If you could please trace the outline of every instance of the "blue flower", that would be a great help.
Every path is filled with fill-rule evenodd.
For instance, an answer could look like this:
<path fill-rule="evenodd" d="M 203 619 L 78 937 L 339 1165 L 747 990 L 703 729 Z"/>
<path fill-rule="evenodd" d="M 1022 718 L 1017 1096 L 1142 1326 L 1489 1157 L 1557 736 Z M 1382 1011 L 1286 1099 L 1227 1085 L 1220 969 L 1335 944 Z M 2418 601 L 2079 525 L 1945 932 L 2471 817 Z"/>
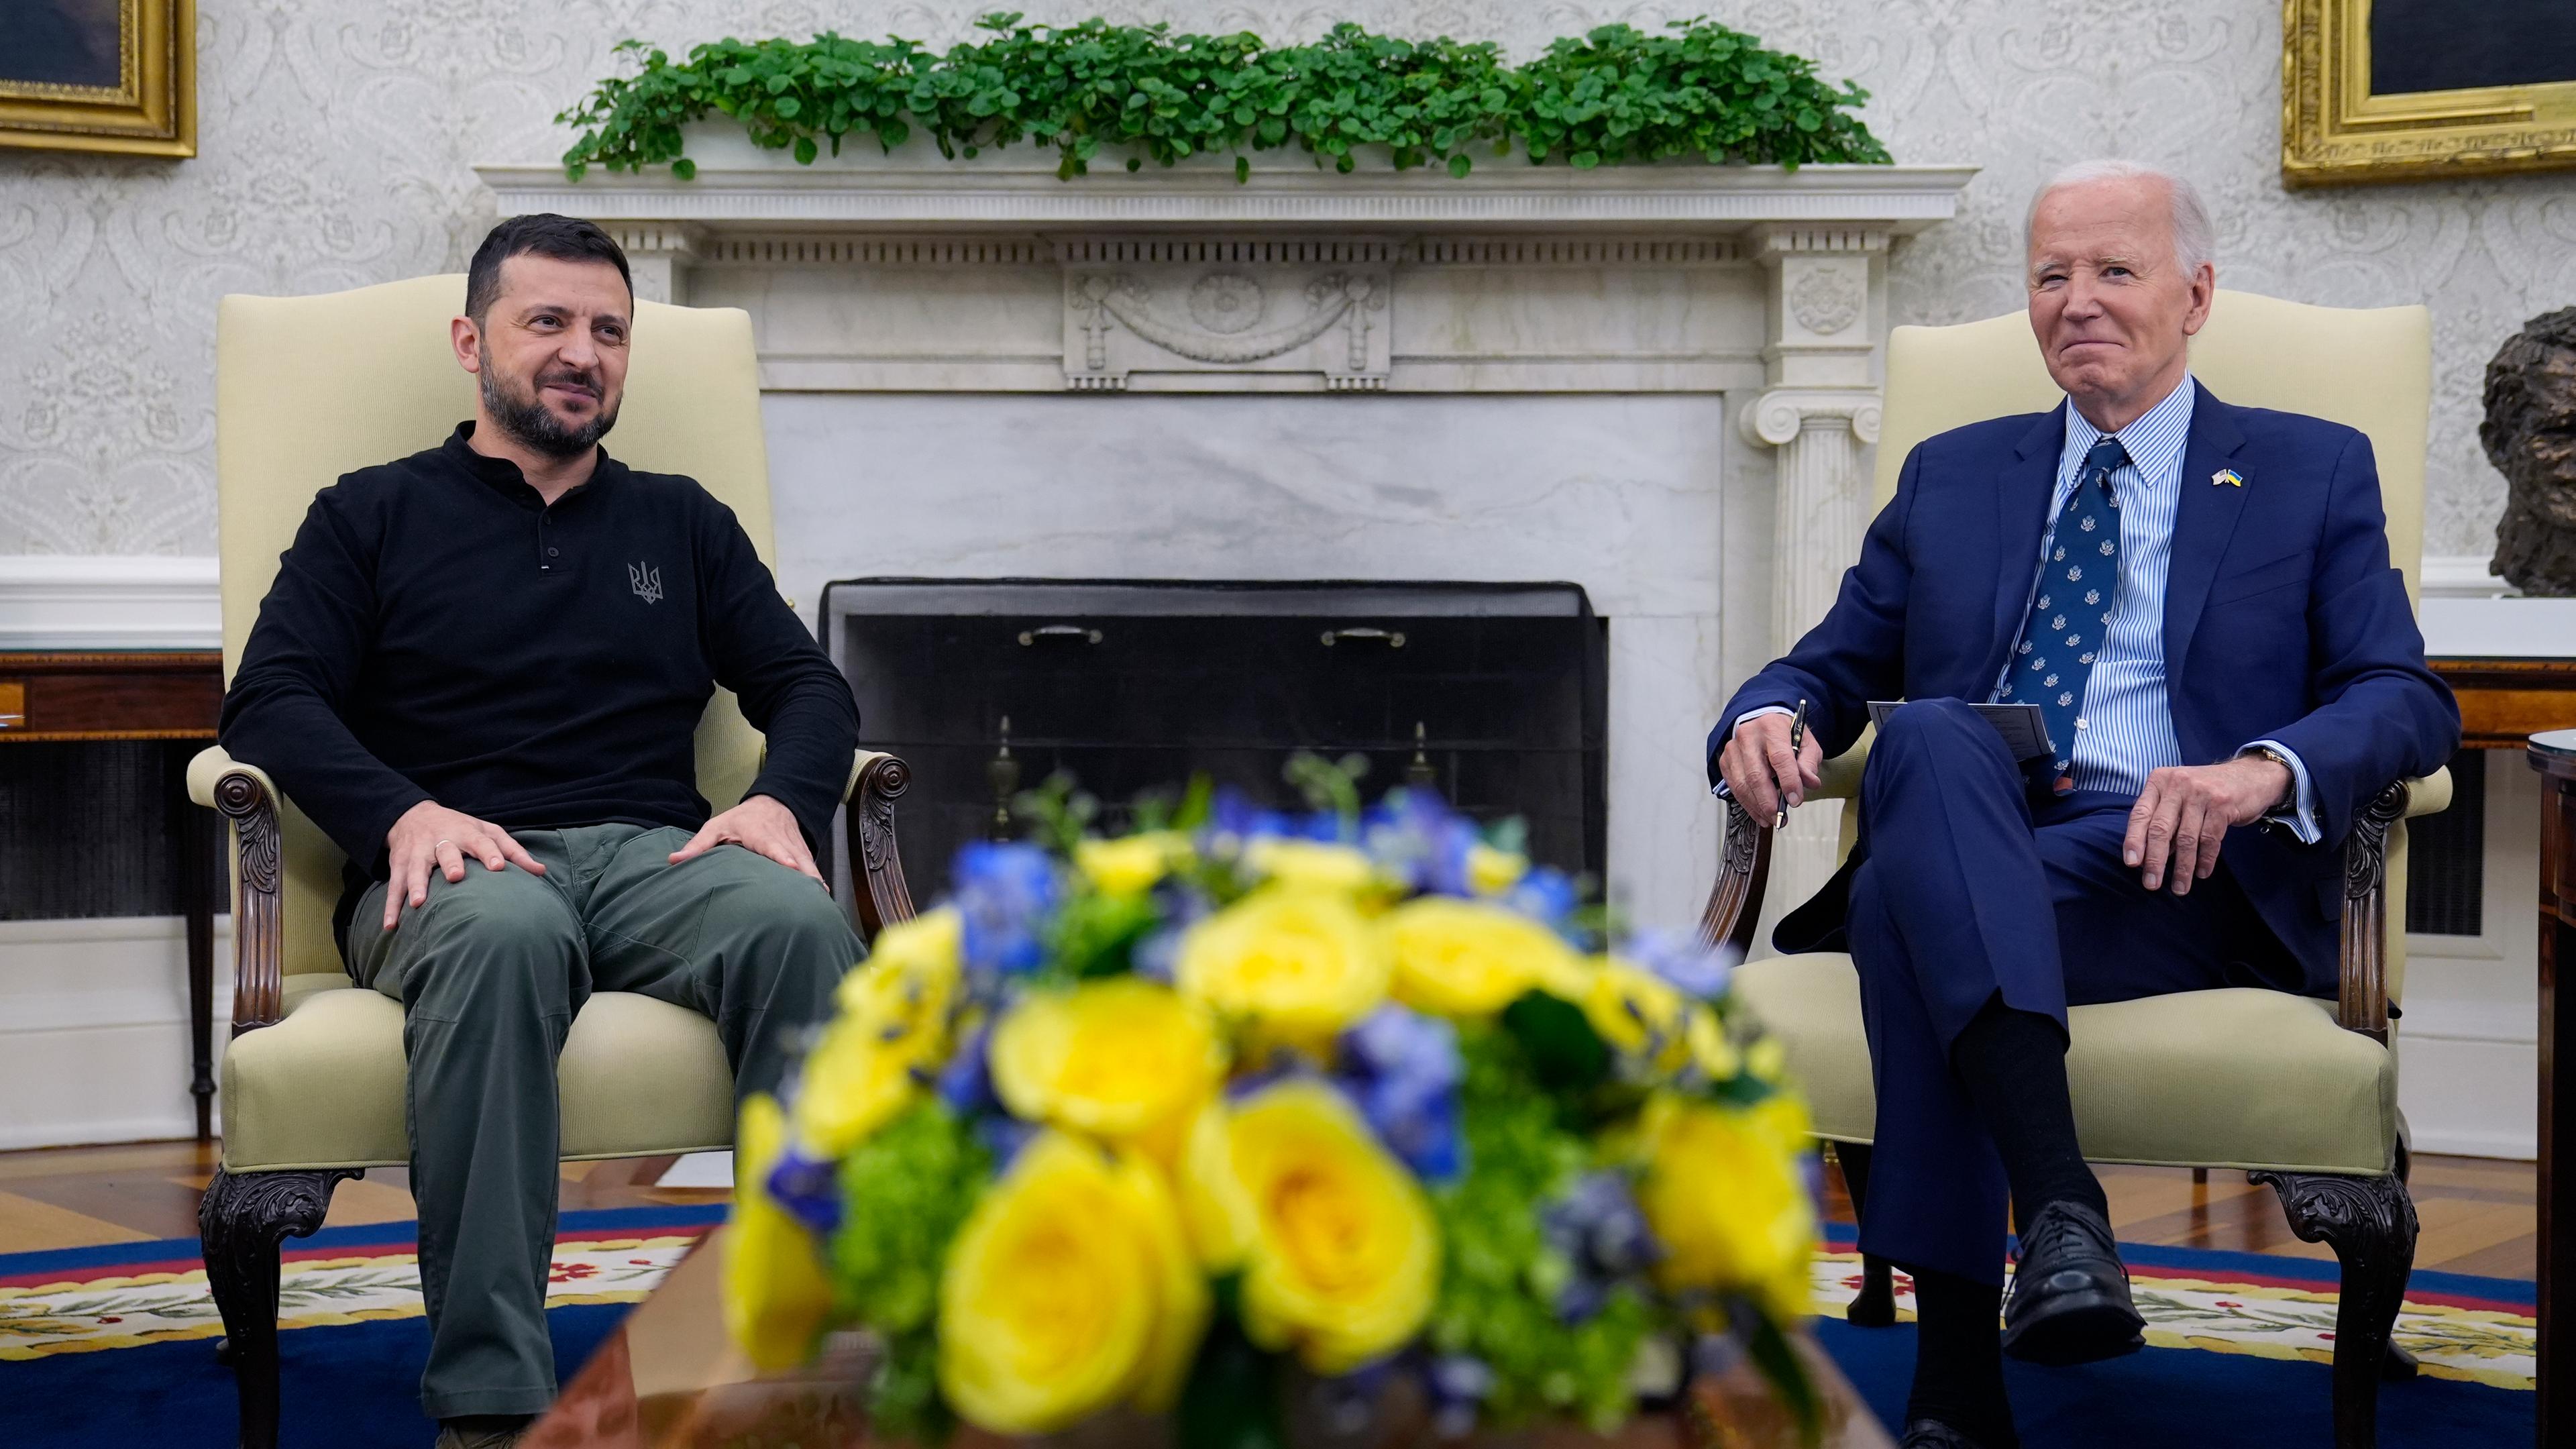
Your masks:
<path fill-rule="evenodd" d="M 1569 934 L 1571 917 L 1580 899 L 1572 880 L 1561 871 L 1551 867 L 1540 866 L 1529 870 L 1504 896 L 1504 905 L 1549 926 L 1561 934 Z"/>
<path fill-rule="evenodd" d="M 1713 1000 L 1725 992 L 1733 964 L 1727 951 L 1702 945 L 1696 934 L 1666 928 L 1638 932 L 1627 944 L 1626 953 L 1653 974 L 1685 994 L 1701 1000 Z"/>
<path fill-rule="evenodd" d="M 1540 1224 L 1549 1243 L 1575 1267 L 1577 1280 L 1590 1279 L 1602 1284 L 1644 1272 L 1662 1254 L 1636 1201 L 1629 1178 L 1616 1171 L 1594 1171 L 1577 1178 L 1567 1191 L 1543 1210 Z M 1597 1299 L 1590 1310 L 1599 1311 Z"/>
<path fill-rule="evenodd" d="M 974 1130 L 992 1158 L 993 1170 L 997 1177 L 1007 1170 L 1022 1148 L 1037 1136 L 1040 1129 L 1036 1124 L 1024 1122 L 1006 1113 L 994 1113 L 977 1119 Z"/>
<path fill-rule="evenodd" d="M 770 1196 L 787 1212 L 819 1236 L 827 1237 L 839 1229 L 843 1209 L 834 1162 L 809 1157 L 790 1141 L 773 1166 L 766 1183 Z"/>
<path fill-rule="evenodd" d="M 1442 1019 L 1387 1004 L 1344 1033 L 1341 1053 L 1346 1087 L 1377 1134 L 1418 1176 L 1431 1183 L 1455 1178 L 1465 1165 L 1457 1089 L 1464 1073 L 1453 1025 Z"/>
<path fill-rule="evenodd" d="M 1056 864 L 1044 850 L 1034 845 L 977 842 L 962 848 L 954 865 L 955 901 L 963 920 L 962 954 L 969 972 L 984 975 L 1017 975 L 1034 971 L 1044 958 L 1040 930 L 1060 899 L 1062 886 Z"/>
<path fill-rule="evenodd" d="M 1395 789 L 1362 819 L 1361 843 L 1382 869 L 1403 879 L 1415 891 L 1460 896 L 1472 895 L 1468 871 L 1469 856 L 1480 837 L 1472 822 L 1453 811 L 1439 795 L 1424 788 Z"/>
<path fill-rule="evenodd" d="M 1230 786 L 1220 788 L 1214 796 L 1206 829 L 1209 835 L 1218 839 L 1230 839 L 1237 851 L 1244 842 L 1263 837 L 1300 835 L 1304 834 L 1286 814 L 1255 803 L 1239 789 Z"/>
<path fill-rule="evenodd" d="M 1435 1408 L 1435 1429 L 1444 1438 L 1462 1438 L 1473 1429 L 1483 1400 L 1492 1393 L 1497 1377 L 1485 1361 L 1466 1354 L 1445 1354 L 1432 1359 L 1423 1372 L 1424 1385 Z"/>
<path fill-rule="evenodd" d="M 959 1117 L 970 1117 L 996 1110 L 997 1102 L 989 1074 L 987 1049 L 992 1028 L 989 1021 L 978 1026 L 971 1036 L 939 1071 L 934 1084 L 938 1097 Z"/>

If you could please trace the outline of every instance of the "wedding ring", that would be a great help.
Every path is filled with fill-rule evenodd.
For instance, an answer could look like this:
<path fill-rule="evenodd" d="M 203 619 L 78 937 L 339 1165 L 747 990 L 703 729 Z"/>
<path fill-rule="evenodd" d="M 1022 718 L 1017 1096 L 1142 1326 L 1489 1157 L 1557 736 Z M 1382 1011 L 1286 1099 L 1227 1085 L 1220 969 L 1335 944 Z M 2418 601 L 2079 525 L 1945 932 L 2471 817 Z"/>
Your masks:
<path fill-rule="evenodd" d="M 451 845 L 452 841 L 446 839 L 442 839 L 434 844 L 434 849 Z"/>

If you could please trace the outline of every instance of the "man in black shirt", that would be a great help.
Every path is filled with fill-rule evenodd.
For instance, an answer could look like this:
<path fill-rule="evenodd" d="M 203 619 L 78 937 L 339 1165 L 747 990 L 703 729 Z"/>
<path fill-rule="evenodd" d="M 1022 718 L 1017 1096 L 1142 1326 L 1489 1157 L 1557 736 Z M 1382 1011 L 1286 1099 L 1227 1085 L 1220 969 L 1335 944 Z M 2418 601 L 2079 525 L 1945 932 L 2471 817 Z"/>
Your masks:
<path fill-rule="evenodd" d="M 261 767 L 350 857 L 337 928 L 352 977 L 403 1002 L 420 1267 L 433 1340 L 422 1395 L 445 1449 L 508 1445 L 556 1389 L 543 1308 L 557 1192 L 556 1057 L 582 1001 L 594 990 L 643 992 L 713 1018 L 742 1093 L 774 1087 L 797 1029 L 827 1014 L 832 988 L 863 950 L 823 885 L 811 852 L 837 806 L 856 748 L 857 711 L 846 683 L 782 598 L 732 513 L 689 478 L 629 470 L 598 447 L 619 408 L 634 306 L 623 252 L 589 222 L 542 215 L 504 221 L 477 251 L 452 339 L 459 364 L 481 382 L 476 416 L 435 449 L 347 476 L 317 496 L 265 600 L 223 708 L 221 741 L 236 758 Z M 769 748 L 743 802 L 713 817 L 695 787 L 693 732 L 717 684 L 733 690 Z"/>

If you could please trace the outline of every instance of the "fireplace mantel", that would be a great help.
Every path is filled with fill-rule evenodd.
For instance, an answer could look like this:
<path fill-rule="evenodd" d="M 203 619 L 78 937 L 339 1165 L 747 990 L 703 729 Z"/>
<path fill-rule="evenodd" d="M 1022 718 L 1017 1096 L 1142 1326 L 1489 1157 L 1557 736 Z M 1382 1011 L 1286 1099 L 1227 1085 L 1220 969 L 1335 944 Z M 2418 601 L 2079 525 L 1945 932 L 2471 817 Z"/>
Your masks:
<path fill-rule="evenodd" d="M 811 608 L 825 579 L 870 574 L 1575 580 L 1611 625 L 1610 872 L 1612 890 L 1645 920 L 1688 920 L 1717 862 L 1718 812 L 1698 786 L 1703 733 L 1726 687 L 1819 619 L 1860 542 L 1867 452 L 1877 439 L 1888 247 L 1952 216 L 1975 168 L 1954 166 L 1715 167 L 1692 163 L 1590 169 L 1485 159 L 1464 179 L 1365 157 L 1345 176 L 1289 152 L 1257 152 L 1243 184 L 1229 155 L 1058 180 L 1052 149 L 1024 146 L 953 162 L 918 140 L 887 155 L 869 141 L 808 167 L 718 124 L 689 134 L 696 178 L 599 172 L 569 183 L 558 165 L 479 166 L 503 216 L 553 211 L 596 219 L 627 248 L 640 297 L 747 309 L 760 344 L 785 590 Z M 1417 420 L 1388 431 L 1393 413 L 1210 405 L 1182 419 L 1167 403 L 1063 413 L 1030 394 L 1413 394 Z M 1835 821 L 1820 807 L 1801 811 L 1775 857 L 1781 899 L 1831 865 Z M 1179 460 L 1204 481 L 1178 503 L 1148 482 Z M 1407 428 L 1485 429 L 1432 445 Z"/>
<path fill-rule="evenodd" d="M 1761 225 L 1854 227 L 1900 236 L 1949 219 L 1976 168 L 1961 166 L 1712 166 L 1690 162 L 1583 169 L 1488 158 L 1463 179 L 1424 169 L 1395 171 L 1382 155 L 1364 155 L 1349 175 L 1318 168 L 1299 153 L 1256 152 L 1248 181 L 1238 183 L 1232 158 L 1215 154 L 1131 172 L 1105 157 L 1083 178 L 1058 180 L 1054 150 L 1026 145 L 953 162 L 919 139 L 886 154 L 868 140 L 805 167 L 726 128 L 701 124 L 688 133 L 696 177 L 683 182 L 662 168 L 647 174 L 594 172 L 571 183 L 559 164 L 478 166 L 503 215 L 551 211 L 619 223 L 662 223 L 708 238 L 789 230 L 812 235 L 950 234 L 1065 230 L 1365 230 L 1421 235 L 1540 231 L 1560 234 L 1725 233 Z"/>

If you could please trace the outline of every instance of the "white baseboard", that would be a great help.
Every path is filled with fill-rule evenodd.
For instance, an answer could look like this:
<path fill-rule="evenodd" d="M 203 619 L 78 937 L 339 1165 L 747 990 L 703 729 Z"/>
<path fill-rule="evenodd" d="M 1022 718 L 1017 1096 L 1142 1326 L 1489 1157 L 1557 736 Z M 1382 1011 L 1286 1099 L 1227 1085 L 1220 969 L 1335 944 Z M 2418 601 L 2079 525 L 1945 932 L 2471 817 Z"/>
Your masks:
<path fill-rule="evenodd" d="M 0 555 L 0 651 L 104 651 L 218 648 L 222 642 L 218 563 L 213 556 Z"/>
<path fill-rule="evenodd" d="M 2523 1160 L 2537 1159 L 2537 1013 L 2490 1004 L 2409 1001 L 2397 1035 L 2400 1103 L 2416 1151 Z"/>
<path fill-rule="evenodd" d="M 193 1135 L 184 925 L 178 917 L 0 923 L 0 1150 L 179 1138 Z M 230 918 L 216 918 L 212 1042 L 218 1073 L 231 1017 Z"/>

